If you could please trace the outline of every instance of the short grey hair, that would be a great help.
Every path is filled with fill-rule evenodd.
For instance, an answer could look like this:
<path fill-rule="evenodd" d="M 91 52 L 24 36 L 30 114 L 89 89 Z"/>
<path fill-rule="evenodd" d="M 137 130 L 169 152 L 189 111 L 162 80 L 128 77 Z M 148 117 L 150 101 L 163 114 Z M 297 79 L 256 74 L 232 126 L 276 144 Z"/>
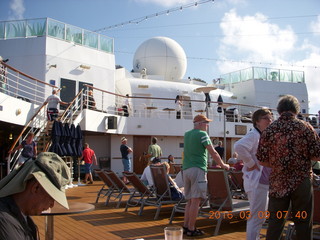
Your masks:
<path fill-rule="evenodd" d="M 281 114 L 288 111 L 295 113 L 293 114 L 298 114 L 300 111 L 300 105 L 299 101 L 295 96 L 291 95 L 286 95 L 282 97 L 279 100 L 277 108 L 278 113 Z"/>

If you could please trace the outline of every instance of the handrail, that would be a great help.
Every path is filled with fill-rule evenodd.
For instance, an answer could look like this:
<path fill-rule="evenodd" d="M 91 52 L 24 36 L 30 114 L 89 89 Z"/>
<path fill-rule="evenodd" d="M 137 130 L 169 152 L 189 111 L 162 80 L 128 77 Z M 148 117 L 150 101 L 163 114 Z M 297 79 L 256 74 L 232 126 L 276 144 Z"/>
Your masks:
<path fill-rule="evenodd" d="M 83 88 L 74 98 L 70 103 L 68 107 L 67 107 L 63 113 L 58 119 L 59 122 L 60 120 L 63 124 L 65 121 L 64 117 L 67 115 L 67 114 L 71 107 L 75 102 L 78 97 L 83 93 Z M 49 140 L 44 149 L 46 151 L 47 151 L 52 143 L 52 140 Z M 70 117 L 72 118 L 74 115 L 74 114 Z M 75 113 L 77 111 L 73 112 Z"/>
<path fill-rule="evenodd" d="M 17 138 L 16 139 L 9 150 L 10 153 L 15 147 L 20 140 L 27 129 L 33 122 L 34 120 L 38 115 L 45 107 L 47 104 L 47 102 L 44 102 L 41 107 L 37 110 L 24 127 Z M 8 174 L 10 171 L 11 154 L 11 152 L 8 157 L 7 170 Z M 58 89 L 57 92 L 58 93 L 61 89 Z"/>
<path fill-rule="evenodd" d="M 76 99 L 83 93 L 83 89 L 81 89 L 81 90 L 74 98 L 70 103 L 68 107 L 67 107 L 63 113 L 58 119 L 59 120 L 63 119 L 66 115 L 68 111 L 75 102 Z"/>
<path fill-rule="evenodd" d="M 36 112 L 31 118 L 27 124 L 26 124 L 17 138 L 14 142 L 9 150 L 10 151 L 12 151 L 22 136 L 26 130 L 30 125 L 35 118 L 39 113 L 47 104 L 46 101 Z"/>
<path fill-rule="evenodd" d="M 127 96 L 111 92 L 98 88 L 94 87 L 91 85 L 84 84 L 83 86 L 93 89 L 116 96 L 126 98 L 136 99 L 140 99 L 159 100 L 175 100 L 175 98 L 166 98 L 156 97 L 138 96 Z M 261 106 L 245 104 L 233 103 L 228 102 L 224 102 L 222 103 L 228 105 L 233 106 L 250 107 L 255 108 L 261 108 Z M 189 99 L 188 101 L 192 102 L 196 102 L 205 103 L 205 101 L 203 100 Z M 222 102 L 214 101 L 210 101 L 207 103 L 213 103 L 218 104 Z M 275 111 L 276 111 L 276 109 L 270 108 L 268 109 Z"/>
<path fill-rule="evenodd" d="M 0 61 L 1 64 L 15 72 L 19 73 L 21 75 L 26 77 L 30 79 L 38 82 L 51 87 L 54 88 L 60 88 L 58 87 L 53 85 L 40 80 L 33 77 L 20 71 L 17 69 L 7 64 L 2 61 Z"/>

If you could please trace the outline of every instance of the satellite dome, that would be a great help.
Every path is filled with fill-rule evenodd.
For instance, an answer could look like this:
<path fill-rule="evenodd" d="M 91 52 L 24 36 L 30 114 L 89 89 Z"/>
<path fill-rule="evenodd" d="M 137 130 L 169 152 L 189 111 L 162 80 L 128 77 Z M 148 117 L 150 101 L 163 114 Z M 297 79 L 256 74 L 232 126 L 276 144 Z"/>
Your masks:
<path fill-rule="evenodd" d="M 159 75 L 163 76 L 165 80 L 171 81 L 175 81 L 183 78 L 186 72 L 187 64 L 186 55 L 182 47 L 175 41 L 169 38 L 165 37 L 154 37 L 142 43 L 138 48 L 135 53 L 133 62 L 133 66 L 134 72 L 141 72 L 143 69 L 143 73 L 149 75 Z"/>

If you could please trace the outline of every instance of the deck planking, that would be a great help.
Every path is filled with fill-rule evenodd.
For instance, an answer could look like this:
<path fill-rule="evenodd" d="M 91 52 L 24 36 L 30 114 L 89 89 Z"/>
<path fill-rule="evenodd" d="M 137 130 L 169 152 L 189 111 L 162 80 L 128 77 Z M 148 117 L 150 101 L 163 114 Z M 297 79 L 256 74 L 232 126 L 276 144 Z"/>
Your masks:
<path fill-rule="evenodd" d="M 98 203 L 95 203 L 97 193 L 102 185 L 102 181 L 95 181 L 94 185 L 89 185 L 76 187 L 66 190 L 68 201 L 84 202 L 95 204 L 95 210 L 90 212 L 68 215 L 59 215 L 54 217 L 54 234 L 55 240 L 84 240 L 88 239 L 103 240 L 115 240 L 119 239 L 132 240 L 141 238 L 146 239 L 164 239 L 164 229 L 168 224 L 172 208 L 172 206 L 163 206 L 160 213 L 158 220 L 153 220 L 156 208 L 151 206 L 146 206 L 141 217 L 137 215 L 139 207 L 132 207 L 128 209 L 128 212 L 124 212 L 127 195 L 123 198 L 120 208 L 115 208 L 116 204 L 111 201 L 108 206 L 105 206 L 105 198 L 100 198 Z M 245 239 L 245 229 L 246 225 L 245 221 L 223 221 L 218 236 L 213 236 L 214 229 L 216 222 L 212 220 L 198 217 L 197 226 L 207 234 L 195 239 L 238 239 L 236 240 Z M 33 218 L 39 229 L 40 238 L 45 239 L 45 216 L 37 216 Z M 182 226 L 183 222 L 183 214 L 177 213 L 172 225 L 177 225 Z M 194 239 L 185 236 L 184 239 Z"/>

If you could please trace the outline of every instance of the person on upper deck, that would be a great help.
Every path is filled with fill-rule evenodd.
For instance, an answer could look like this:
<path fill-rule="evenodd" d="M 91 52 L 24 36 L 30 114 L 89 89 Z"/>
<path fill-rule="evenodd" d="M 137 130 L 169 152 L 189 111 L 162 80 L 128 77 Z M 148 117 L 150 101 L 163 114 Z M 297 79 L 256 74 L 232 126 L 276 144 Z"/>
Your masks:
<path fill-rule="evenodd" d="M 269 223 L 266 240 L 276 240 L 281 238 L 286 218 L 286 214 L 291 204 L 291 209 L 290 213 L 295 225 L 297 239 L 309 240 L 313 239 L 312 233 L 313 215 L 313 194 L 311 160 L 320 161 L 320 140 L 318 135 L 310 124 L 297 118 L 300 108 L 299 100 L 295 97 L 291 95 L 286 95 L 279 99 L 277 110 L 281 117 L 276 120 L 262 133 L 256 157 L 260 161 L 260 165 L 271 167 L 268 210 L 270 213 Z"/>
<path fill-rule="evenodd" d="M 57 90 L 53 90 L 51 95 L 46 99 L 45 103 L 47 103 L 47 115 L 48 121 L 53 121 L 57 119 L 58 115 L 59 112 L 58 107 L 59 104 L 68 105 L 69 103 L 62 101 L 58 95 L 57 94 Z M 49 129 L 49 125 L 47 122 L 46 129 L 46 133 L 48 134 Z"/>

